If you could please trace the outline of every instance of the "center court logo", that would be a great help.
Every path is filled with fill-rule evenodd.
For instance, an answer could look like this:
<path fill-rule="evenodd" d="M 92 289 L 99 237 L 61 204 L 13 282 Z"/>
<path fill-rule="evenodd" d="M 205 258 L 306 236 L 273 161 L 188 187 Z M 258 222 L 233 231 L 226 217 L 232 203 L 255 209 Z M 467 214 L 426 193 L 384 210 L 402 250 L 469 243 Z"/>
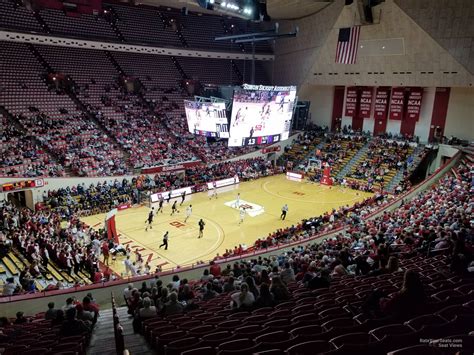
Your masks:
<path fill-rule="evenodd" d="M 244 207 L 245 209 L 247 214 L 252 217 L 255 217 L 259 215 L 264 213 L 264 207 L 244 200 L 240 200 L 240 207 Z M 239 209 L 236 205 L 236 200 L 232 200 L 232 201 L 225 202 L 224 204 L 229 207 L 237 210 Z"/>

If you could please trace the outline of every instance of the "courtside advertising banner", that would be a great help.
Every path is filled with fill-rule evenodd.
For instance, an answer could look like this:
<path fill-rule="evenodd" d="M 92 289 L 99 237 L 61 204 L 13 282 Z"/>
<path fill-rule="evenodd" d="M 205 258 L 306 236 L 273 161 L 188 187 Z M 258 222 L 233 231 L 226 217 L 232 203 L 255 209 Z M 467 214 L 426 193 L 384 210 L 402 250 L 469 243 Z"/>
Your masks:
<path fill-rule="evenodd" d="M 235 184 L 240 183 L 239 178 L 237 175 L 232 178 L 222 179 L 224 180 L 219 180 L 212 182 L 207 183 L 207 185 L 208 189 L 211 189 L 215 187 L 218 188 Z"/>
<path fill-rule="evenodd" d="M 376 91 L 374 110 L 374 117 L 375 119 L 384 120 L 387 118 L 388 104 L 390 93 L 390 88 L 382 88 L 378 87 Z"/>
<path fill-rule="evenodd" d="M 390 102 L 390 119 L 393 120 L 402 120 L 403 116 L 404 104 L 404 88 L 393 88 L 392 91 L 392 96 Z"/>
<path fill-rule="evenodd" d="M 423 92 L 423 88 L 410 88 L 410 92 L 408 100 L 407 109 L 407 118 L 418 121 L 419 119 L 421 108 Z"/>
<path fill-rule="evenodd" d="M 357 91 L 356 87 L 348 87 L 346 91 L 345 112 L 345 116 L 350 117 L 354 117 L 356 113 L 357 103 Z"/>
<path fill-rule="evenodd" d="M 160 195 L 163 199 L 167 199 L 170 192 L 171 192 L 171 198 L 173 198 L 181 196 L 183 192 L 186 192 L 186 194 L 191 194 L 192 192 L 192 187 L 184 187 L 186 188 L 175 189 L 175 190 L 157 193 L 150 195 L 150 199 L 152 203 L 157 202 L 159 201 L 160 197 Z"/>
<path fill-rule="evenodd" d="M 359 106 L 359 116 L 365 118 L 369 118 L 370 116 L 372 106 L 373 92 L 373 88 L 371 87 L 366 87 L 362 89 L 361 94 Z"/>

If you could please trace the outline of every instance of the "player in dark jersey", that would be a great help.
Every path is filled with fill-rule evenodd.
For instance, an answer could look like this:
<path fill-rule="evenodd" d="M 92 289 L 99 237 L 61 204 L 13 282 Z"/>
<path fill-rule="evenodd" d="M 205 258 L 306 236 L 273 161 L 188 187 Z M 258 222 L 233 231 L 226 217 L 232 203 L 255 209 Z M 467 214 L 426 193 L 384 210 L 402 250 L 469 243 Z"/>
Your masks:
<path fill-rule="evenodd" d="M 166 251 L 168 248 L 168 241 L 169 237 L 169 233 L 168 231 L 164 234 L 163 239 L 163 243 L 159 246 L 160 250 L 164 245 Z"/>
<path fill-rule="evenodd" d="M 172 215 L 176 212 L 180 212 L 177 210 L 177 201 L 175 200 L 172 206 L 172 211 L 170 215 Z"/>
<path fill-rule="evenodd" d="M 202 238 L 203 236 L 203 232 L 205 224 L 205 223 L 202 218 L 201 218 L 199 222 L 198 221 L 199 229 L 199 233 L 198 238 Z"/>
<path fill-rule="evenodd" d="M 163 212 L 163 208 L 164 198 L 161 196 L 160 195 L 159 202 L 159 207 L 157 211 L 157 213 L 161 211 L 162 214 Z"/>
<path fill-rule="evenodd" d="M 146 232 L 148 230 L 148 228 L 152 229 L 152 225 L 154 216 L 154 207 L 152 207 L 151 211 L 150 211 L 146 222 L 144 223 L 148 223 L 148 224 L 145 229 Z"/>
<path fill-rule="evenodd" d="M 186 191 L 183 191 L 182 195 L 181 193 L 181 201 L 180 206 L 182 205 L 185 200 L 186 195 Z"/>
<path fill-rule="evenodd" d="M 171 199 L 171 192 L 169 192 L 168 195 L 167 199 L 167 203 L 169 204 Z"/>

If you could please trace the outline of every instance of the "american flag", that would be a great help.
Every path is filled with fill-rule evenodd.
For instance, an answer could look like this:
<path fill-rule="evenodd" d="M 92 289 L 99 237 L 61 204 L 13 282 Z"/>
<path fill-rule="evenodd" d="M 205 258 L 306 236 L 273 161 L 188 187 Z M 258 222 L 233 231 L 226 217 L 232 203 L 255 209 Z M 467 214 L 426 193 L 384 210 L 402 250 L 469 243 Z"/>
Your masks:
<path fill-rule="evenodd" d="M 359 44 L 360 30 L 360 26 L 355 26 L 348 28 L 343 28 L 339 29 L 339 34 L 338 38 L 336 54 L 336 58 L 335 62 L 345 64 L 355 64 L 356 62 L 357 52 Z"/>

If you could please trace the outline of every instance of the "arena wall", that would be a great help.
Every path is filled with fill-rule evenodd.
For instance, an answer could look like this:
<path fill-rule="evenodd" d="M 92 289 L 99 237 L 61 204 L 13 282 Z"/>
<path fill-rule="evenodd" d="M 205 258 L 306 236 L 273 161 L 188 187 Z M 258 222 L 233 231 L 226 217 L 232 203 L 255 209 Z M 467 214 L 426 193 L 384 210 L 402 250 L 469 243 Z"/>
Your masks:
<path fill-rule="evenodd" d="M 448 107 L 445 131 L 445 136 L 448 137 L 454 136 L 465 140 L 474 141 L 474 88 L 471 87 L 467 88 L 453 88 L 451 89 L 449 105 Z"/>

